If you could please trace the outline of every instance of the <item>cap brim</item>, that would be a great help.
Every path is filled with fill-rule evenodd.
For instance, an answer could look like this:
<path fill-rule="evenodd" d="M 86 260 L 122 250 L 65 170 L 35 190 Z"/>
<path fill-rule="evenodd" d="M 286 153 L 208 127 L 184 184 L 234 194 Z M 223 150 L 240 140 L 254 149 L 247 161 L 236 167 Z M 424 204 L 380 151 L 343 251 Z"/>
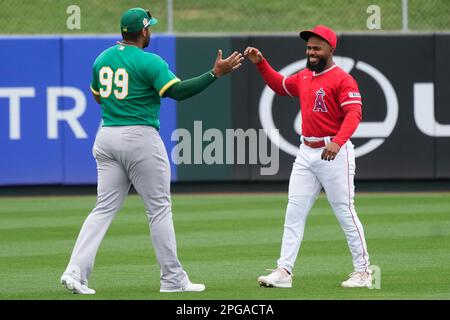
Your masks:
<path fill-rule="evenodd" d="M 308 30 L 307 31 L 303 31 L 299 33 L 300 37 L 306 41 L 308 41 L 310 37 L 314 35 L 322 39 L 328 43 L 329 45 L 333 47 L 328 41 L 328 40 L 324 38 L 320 35 L 312 31 Z"/>
<path fill-rule="evenodd" d="M 303 31 L 299 33 L 299 35 L 303 40 L 308 41 L 309 39 L 312 35 L 315 35 L 320 37 L 320 36 L 313 32 L 309 30 L 305 30 L 307 31 Z"/>
<path fill-rule="evenodd" d="M 146 28 L 150 26 L 154 25 L 158 23 L 158 19 L 154 18 L 151 18 L 149 22 L 143 27 Z"/>

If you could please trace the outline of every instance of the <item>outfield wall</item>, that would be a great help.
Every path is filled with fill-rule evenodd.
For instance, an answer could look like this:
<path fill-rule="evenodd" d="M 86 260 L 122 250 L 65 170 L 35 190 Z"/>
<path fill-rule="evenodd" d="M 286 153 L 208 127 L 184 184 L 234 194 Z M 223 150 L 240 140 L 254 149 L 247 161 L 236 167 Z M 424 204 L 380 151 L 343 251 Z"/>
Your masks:
<path fill-rule="evenodd" d="M 91 150 L 100 122 L 100 109 L 91 96 L 89 88 L 92 63 L 99 53 L 120 39 L 114 37 L 0 37 L 3 76 L 0 81 L 0 185 L 59 184 L 96 184 L 96 172 Z M 335 61 L 357 78 L 363 98 L 363 121 L 353 139 L 357 154 L 357 179 L 385 179 L 450 178 L 450 67 L 446 60 L 450 55 L 450 34 L 396 35 L 357 35 L 345 34 L 340 36 Z M 222 78 L 201 94 L 182 102 L 163 99 L 161 111 L 161 134 L 171 159 L 172 181 L 288 180 L 299 140 L 298 101 L 294 98 L 274 96 L 264 83 L 251 63 L 246 62 L 241 69 L 229 76 Z M 274 68 L 288 75 L 304 67 L 305 42 L 294 36 L 179 37 L 169 36 L 153 36 L 149 50 L 162 56 L 182 80 L 209 70 L 220 47 L 226 55 L 235 50 L 243 51 L 248 44 L 260 48 Z M 194 159 L 195 150 L 211 147 L 213 139 L 204 135 L 208 129 L 216 129 L 226 139 L 226 129 L 268 129 L 272 126 L 279 130 L 278 142 L 275 138 L 271 145 L 280 147 L 278 175 L 261 175 L 261 164 L 251 164 L 247 153 L 244 164 L 224 164 L 227 151 L 223 140 L 223 161 L 214 153 L 215 158 L 219 164 L 211 164 L 202 157 Z M 171 153 L 181 141 L 170 139 L 177 127 L 187 129 L 192 138 L 191 163 L 174 165 Z M 258 149 L 262 145 L 258 136 Z"/>

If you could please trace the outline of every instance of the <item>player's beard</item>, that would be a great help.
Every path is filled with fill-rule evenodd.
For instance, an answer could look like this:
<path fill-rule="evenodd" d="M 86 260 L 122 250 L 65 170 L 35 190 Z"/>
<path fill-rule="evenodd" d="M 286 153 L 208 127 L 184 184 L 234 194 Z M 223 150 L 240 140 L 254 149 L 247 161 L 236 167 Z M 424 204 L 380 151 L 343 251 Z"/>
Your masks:
<path fill-rule="evenodd" d="M 315 64 L 311 64 L 309 56 L 307 58 L 307 68 L 311 70 L 312 71 L 319 73 L 323 71 L 325 68 L 327 64 L 327 59 L 324 57 L 318 57 L 319 61 Z"/>

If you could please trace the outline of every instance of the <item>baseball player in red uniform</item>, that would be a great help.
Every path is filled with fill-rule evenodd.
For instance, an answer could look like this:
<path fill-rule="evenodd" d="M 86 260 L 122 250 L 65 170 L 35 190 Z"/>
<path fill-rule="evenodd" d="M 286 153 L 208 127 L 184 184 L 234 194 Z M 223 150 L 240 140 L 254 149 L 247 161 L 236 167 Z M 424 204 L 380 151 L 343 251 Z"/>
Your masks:
<path fill-rule="evenodd" d="M 355 160 L 354 147 L 349 139 L 355 131 L 362 117 L 362 102 L 357 83 L 354 78 L 334 63 L 332 56 L 337 44 L 336 32 L 325 26 L 319 25 L 310 30 L 301 32 L 300 37 L 306 41 L 307 68 L 289 77 L 284 77 L 273 69 L 257 48 L 247 47 L 244 53 L 257 67 L 267 85 L 279 95 L 298 97 L 301 106 L 302 124 L 301 145 L 292 169 L 289 186 L 289 198 L 286 213 L 280 258 L 277 262 L 277 267 L 270 275 L 258 277 L 258 282 L 264 287 L 292 288 L 292 273 L 303 237 L 306 220 L 311 208 L 323 187 L 329 202 L 345 234 L 353 260 L 354 270 L 346 281 L 342 282 L 342 287 L 370 287 L 372 282 L 369 260 L 363 228 L 354 208 L 354 188 Z"/>

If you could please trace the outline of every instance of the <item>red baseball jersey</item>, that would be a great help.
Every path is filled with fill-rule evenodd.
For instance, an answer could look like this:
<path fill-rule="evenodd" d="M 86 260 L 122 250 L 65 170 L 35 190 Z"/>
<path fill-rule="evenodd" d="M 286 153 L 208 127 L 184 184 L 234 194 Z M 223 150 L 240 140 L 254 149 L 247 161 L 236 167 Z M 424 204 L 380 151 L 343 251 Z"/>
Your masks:
<path fill-rule="evenodd" d="M 302 135 L 306 137 L 317 137 L 336 136 L 342 125 L 347 111 L 357 109 L 361 114 L 361 96 L 356 82 L 352 76 L 338 66 L 334 65 L 328 69 L 319 73 L 316 73 L 306 68 L 291 76 L 283 79 L 283 88 L 288 96 L 299 96 L 302 116 Z M 341 144 L 346 141 L 335 141 Z"/>

